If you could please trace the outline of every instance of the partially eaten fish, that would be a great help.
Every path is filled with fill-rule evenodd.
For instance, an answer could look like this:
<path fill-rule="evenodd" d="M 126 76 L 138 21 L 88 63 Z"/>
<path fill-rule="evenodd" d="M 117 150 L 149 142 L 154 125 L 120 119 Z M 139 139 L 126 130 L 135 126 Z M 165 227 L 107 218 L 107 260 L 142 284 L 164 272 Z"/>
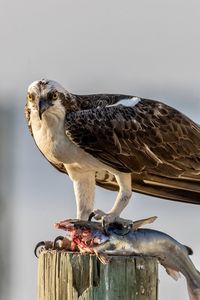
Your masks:
<path fill-rule="evenodd" d="M 185 276 L 187 283 L 190 300 L 200 300 L 200 272 L 197 270 L 189 257 L 193 252 L 190 248 L 180 243 L 168 235 L 162 232 L 150 229 L 139 229 L 135 230 L 122 227 L 118 224 L 110 224 L 106 231 L 103 228 L 100 223 L 68 219 L 55 224 L 55 228 L 66 230 L 66 239 L 71 241 L 71 251 L 77 247 L 81 252 L 88 253 L 95 253 L 100 260 L 104 264 L 109 262 L 109 255 L 139 255 L 156 257 L 160 263 L 165 268 L 167 273 L 177 281 L 181 273 Z"/>

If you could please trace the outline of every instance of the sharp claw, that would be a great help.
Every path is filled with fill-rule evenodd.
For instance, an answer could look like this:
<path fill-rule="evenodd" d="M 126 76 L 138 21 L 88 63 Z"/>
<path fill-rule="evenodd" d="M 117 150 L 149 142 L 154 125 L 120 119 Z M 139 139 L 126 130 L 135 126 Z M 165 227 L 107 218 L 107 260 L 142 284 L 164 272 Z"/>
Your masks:
<path fill-rule="evenodd" d="M 105 234 L 108 235 L 108 230 L 107 232 L 108 226 L 108 225 L 105 220 L 106 219 L 102 218 L 102 222 L 100 223 L 102 223 L 102 227 Z"/>
<path fill-rule="evenodd" d="M 53 249 L 55 249 L 60 248 L 56 246 L 56 243 L 59 241 L 63 241 L 64 239 L 64 237 L 62 236 L 58 236 L 54 239 L 53 244 Z"/>
<path fill-rule="evenodd" d="M 95 213 L 94 212 L 90 213 L 90 214 L 88 218 L 88 222 L 89 220 L 90 222 L 95 215 Z"/>
<path fill-rule="evenodd" d="M 37 243 L 36 247 L 35 245 L 34 253 L 37 258 L 38 258 L 40 253 L 44 250 L 53 249 L 53 245 L 52 241 L 42 241 L 38 243 Z"/>
<path fill-rule="evenodd" d="M 34 254 L 38 259 L 39 255 L 45 247 L 45 242 L 43 241 L 39 242 L 38 242 L 35 247 L 34 252 Z M 38 252 L 39 250 L 40 248 L 40 252 Z"/>

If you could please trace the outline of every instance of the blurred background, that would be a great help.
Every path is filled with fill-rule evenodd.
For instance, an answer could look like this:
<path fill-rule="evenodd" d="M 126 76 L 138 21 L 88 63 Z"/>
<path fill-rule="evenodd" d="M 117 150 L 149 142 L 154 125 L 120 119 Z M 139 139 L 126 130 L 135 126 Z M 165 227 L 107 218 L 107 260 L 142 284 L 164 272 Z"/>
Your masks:
<path fill-rule="evenodd" d="M 0 165 L 0 299 L 24 300 L 37 298 L 37 260 L 32 253 L 37 241 L 51 239 L 60 234 L 53 227 L 53 222 L 66 218 L 75 217 L 75 203 L 72 185 L 68 177 L 59 173 L 45 160 L 37 149 L 28 131 L 23 112 L 28 84 L 37 79 L 48 78 L 58 81 L 71 92 L 83 94 L 94 93 L 125 93 L 153 99 L 158 99 L 180 110 L 200 124 L 200 2 L 192 0 L 188 1 L 174 0 L 163 1 L 157 0 L 146 1 L 122 0 L 86 0 L 82 1 L 70 0 L 33 0 L 20 0 L 16 1 L 0 0 Z M 124 212 L 123 217 L 135 219 L 158 215 L 158 219 L 152 227 L 168 233 L 183 243 L 192 247 L 194 251 L 192 259 L 198 269 L 200 269 L 200 207 L 151 198 L 134 193 L 128 208 Z M 185 279 L 176 282 L 168 276 L 162 267 L 160 267 L 159 295 L 162 300 L 175 299 L 188 300 Z M 96 206 L 106 211 L 113 205 L 116 194 L 98 188 L 96 195 Z"/>

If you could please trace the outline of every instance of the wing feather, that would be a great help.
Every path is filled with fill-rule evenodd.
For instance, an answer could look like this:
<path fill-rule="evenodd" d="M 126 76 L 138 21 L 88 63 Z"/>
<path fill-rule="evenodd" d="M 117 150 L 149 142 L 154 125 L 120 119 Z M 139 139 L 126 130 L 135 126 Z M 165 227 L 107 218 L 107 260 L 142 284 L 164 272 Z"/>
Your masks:
<path fill-rule="evenodd" d="M 66 116 L 65 125 L 66 135 L 76 144 L 104 163 L 122 172 L 131 172 L 133 179 L 133 190 L 144 193 L 168 199 L 195 203 L 200 202 L 200 126 L 178 111 L 158 101 L 141 99 L 134 107 L 125 107 L 121 105 L 110 107 L 99 107 L 91 109 L 74 112 Z M 112 190 L 118 189 L 116 182 L 102 182 L 97 179 L 97 184 Z"/>
<path fill-rule="evenodd" d="M 124 107 L 121 105 L 113 107 L 104 107 L 74 112 L 66 116 L 65 125 L 66 134 L 76 144 L 100 160 L 108 164 L 121 171 L 128 172 L 141 172 L 146 171 L 164 176 L 173 177 L 181 176 L 185 173 L 190 174 L 200 173 L 200 127 L 178 111 L 166 105 L 156 101 L 143 99 L 138 104 L 133 107 Z"/>

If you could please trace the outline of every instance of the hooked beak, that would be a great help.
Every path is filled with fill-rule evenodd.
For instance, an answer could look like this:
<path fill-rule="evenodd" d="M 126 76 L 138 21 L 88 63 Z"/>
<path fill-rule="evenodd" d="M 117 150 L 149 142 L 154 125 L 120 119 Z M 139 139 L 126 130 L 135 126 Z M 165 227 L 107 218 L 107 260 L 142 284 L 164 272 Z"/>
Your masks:
<path fill-rule="evenodd" d="M 42 115 L 43 113 L 51 106 L 45 98 L 40 98 L 38 106 L 39 113 L 39 117 L 41 121 Z"/>

